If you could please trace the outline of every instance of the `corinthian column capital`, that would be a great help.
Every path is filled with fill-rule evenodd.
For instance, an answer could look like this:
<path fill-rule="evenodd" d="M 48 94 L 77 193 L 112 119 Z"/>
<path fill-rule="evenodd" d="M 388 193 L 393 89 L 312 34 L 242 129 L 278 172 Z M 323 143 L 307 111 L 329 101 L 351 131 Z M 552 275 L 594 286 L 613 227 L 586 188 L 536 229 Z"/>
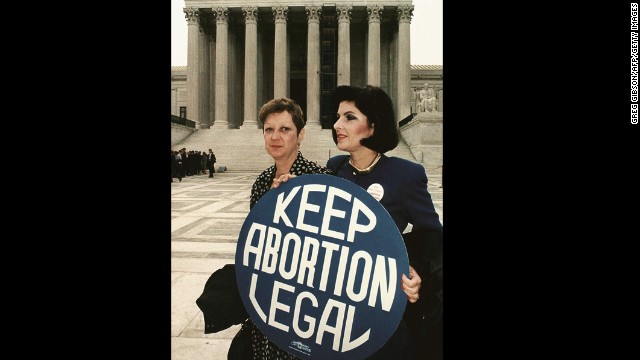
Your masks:
<path fill-rule="evenodd" d="M 199 16 L 199 12 L 198 8 L 192 7 L 187 7 L 189 8 L 184 8 L 183 11 L 185 14 L 185 19 L 186 19 L 188 23 L 196 23 L 198 20 Z"/>
<path fill-rule="evenodd" d="M 227 24 L 229 20 L 229 11 L 227 7 L 219 7 L 215 8 L 211 8 L 216 18 L 216 23 L 222 23 Z"/>
<path fill-rule="evenodd" d="M 275 22 L 285 22 L 286 24 L 288 13 L 288 7 L 284 6 L 275 6 L 277 7 L 272 7 L 272 11 L 274 18 Z"/>
<path fill-rule="evenodd" d="M 338 5 L 336 6 L 336 10 L 338 17 L 338 22 L 350 22 L 351 19 L 352 5 Z"/>
<path fill-rule="evenodd" d="M 382 6 L 378 5 L 371 5 L 367 7 L 368 20 L 371 24 L 371 22 L 380 22 L 383 9 Z"/>
<path fill-rule="evenodd" d="M 258 19 L 258 8 L 255 6 L 244 6 L 246 7 L 242 7 L 242 10 L 245 20 L 246 23 L 257 23 Z"/>
<path fill-rule="evenodd" d="M 400 22 L 411 22 L 411 18 L 413 15 L 414 6 L 412 5 L 399 5 L 397 9 L 397 14 L 399 23 Z"/>
<path fill-rule="evenodd" d="M 321 17 L 322 10 L 321 6 L 313 5 L 307 5 L 309 6 L 305 6 L 305 9 L 307 17 L 308 22 L 319 22 L 319 21 Z"/>

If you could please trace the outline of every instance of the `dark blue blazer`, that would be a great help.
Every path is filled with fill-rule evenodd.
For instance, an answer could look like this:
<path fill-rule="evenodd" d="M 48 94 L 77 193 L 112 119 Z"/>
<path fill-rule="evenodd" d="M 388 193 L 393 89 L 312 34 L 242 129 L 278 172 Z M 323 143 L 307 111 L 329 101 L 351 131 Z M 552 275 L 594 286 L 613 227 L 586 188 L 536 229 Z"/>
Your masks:
<path fill-rule="evenodd" d="M 371 172 L 367 174 L 358 174 L 348 162 L 349 155 L 338 155 L 328 160 L 327 168 L 333 170 L 336 175 L 353 182 L 366 190 L 373 184 L 379 184 L 385 192 L 379 201 L 389 213 L 398 227 L 399 231 L 403 232 L 409 223 L 413 224 L 413 229 L 436 230 L 442 230 L 442 225 L 433 204 L 431 196 L 427 188 L 428 179 L 424 167 L 419 164 L 403 159 L 395 157 L 388 157 L 383 154 Z"/>
<path fill-rule="evenodd" d="M 428 181 L 425 169 L 422 165 L 395 157 L 382 156 L 369 174 L 358 174 L 348 162 L 349 155 L 338 155 L 328 160 L 327 166 L 336 175 L 353 182 L 366 190 L 373 184 L 380 184 L 373 187 L 379 193 L 380 186 L 384 191 L 379 201 L 389 213 L 402 234 L 410 222 L 413 226 L 412 231 L 403 235 L 410 263 L 422 279 L 419 301 L 415 303 L 408 303 L 403 318 L 411 332 L 411 352 L 414 358 L 442 359 L 441 351 L 442 347 L 442 316 L 443 294 L 442 287 L 443 271 L 442 260 L 443 228 L 427 187 Z M 384 348 L 392 352 L 401 350 L 404 346 L 392 346 L 393 340 L 408 335 L 400 333 L 401 325 Z"/>

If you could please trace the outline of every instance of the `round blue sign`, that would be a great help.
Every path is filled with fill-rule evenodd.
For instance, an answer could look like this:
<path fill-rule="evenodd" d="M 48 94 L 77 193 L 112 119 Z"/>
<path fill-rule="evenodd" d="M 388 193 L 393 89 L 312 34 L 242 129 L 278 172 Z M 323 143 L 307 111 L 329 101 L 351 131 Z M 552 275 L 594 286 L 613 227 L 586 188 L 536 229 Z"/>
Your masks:
<path fill-rule="evenodd" d="M 298 176 L 267 192 L 256 204 L 247 217 L 240 232 L 235 257 L 236 280 L 244 306 L 256 326 L 273 342 L 281 348 L 302 359 L 363 359 L 380 349 L 396 330 L 406 306 L 407 298 L 401 288 L 401 274 L 409 275 L 409 262 L 403 239 L 394 222 L 382 205 L 361 187 L 336 176 L 315 174 Z"/>

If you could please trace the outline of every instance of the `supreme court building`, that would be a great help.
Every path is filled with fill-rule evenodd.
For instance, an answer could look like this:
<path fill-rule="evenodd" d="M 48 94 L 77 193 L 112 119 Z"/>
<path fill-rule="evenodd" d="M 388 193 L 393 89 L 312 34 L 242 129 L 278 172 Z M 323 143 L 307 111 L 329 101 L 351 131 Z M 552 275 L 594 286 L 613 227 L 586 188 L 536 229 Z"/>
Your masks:
<path fill-rule="evenodd" d="M 359 0 L 327 2 L 308 0 L 290 2 L 280 1 L 185 0 L 184 12 L 188 27 L 188 49 L 186 73 L 186 118 L 196 122 L 196 128 L 231 128 L 258 127 L 258 112 L 261 105 L 272 98 L 291 97 L 300 104 L 307 119 L 307 126 L 329 128 L 334 117 L 330 112 L 330 97 L 336 86 L 347 84 L 361 86 L 369 84 L 380 86 L 392 97 L 399 122 L 411 114 L 415 98 L 412 84 L 410 58 L 410 24 L 414 7 L 412 1 L 374 0 Z M 177 103 L 178 90 L 173 87 Z"/>

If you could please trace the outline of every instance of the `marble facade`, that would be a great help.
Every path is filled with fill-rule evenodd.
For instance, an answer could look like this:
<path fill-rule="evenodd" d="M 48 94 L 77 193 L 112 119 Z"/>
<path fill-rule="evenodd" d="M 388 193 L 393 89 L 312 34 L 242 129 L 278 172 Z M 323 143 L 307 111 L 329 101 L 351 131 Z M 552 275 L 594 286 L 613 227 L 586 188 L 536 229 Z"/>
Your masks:
<path fill-rule="evenodd" d="M 413 99 L 410 58 L 410 26 L 413 9 L 412 1 L 392 0 L 358 0 L 329 3 L 310 0 L 289 5 L 272 1 L 256 1 L 247 6 L 247 1 L 185 0 L 184 12 L 188 27 L 188 64 L 184 69 L 184 80 L 172 75 L 172 90 L 176 93 L 172 100 L 172 113 L 178 115 L 180 107 L 186 107 L 187 118 L 196 122 L 198 128 L 226 128 L 257 127 L 257 112 L 261 104 L 274 97 L 288 96 L 297 101 L 305 112 L 309 126 L 328 127 L 332 119 L 329 107 L 330 92 L 338 85 L 347 84 L 362 86 L 369 84 L 378 85 L 387 91 L 396 104 L 397 118 L 401 120 L 412 113 Z"/>

